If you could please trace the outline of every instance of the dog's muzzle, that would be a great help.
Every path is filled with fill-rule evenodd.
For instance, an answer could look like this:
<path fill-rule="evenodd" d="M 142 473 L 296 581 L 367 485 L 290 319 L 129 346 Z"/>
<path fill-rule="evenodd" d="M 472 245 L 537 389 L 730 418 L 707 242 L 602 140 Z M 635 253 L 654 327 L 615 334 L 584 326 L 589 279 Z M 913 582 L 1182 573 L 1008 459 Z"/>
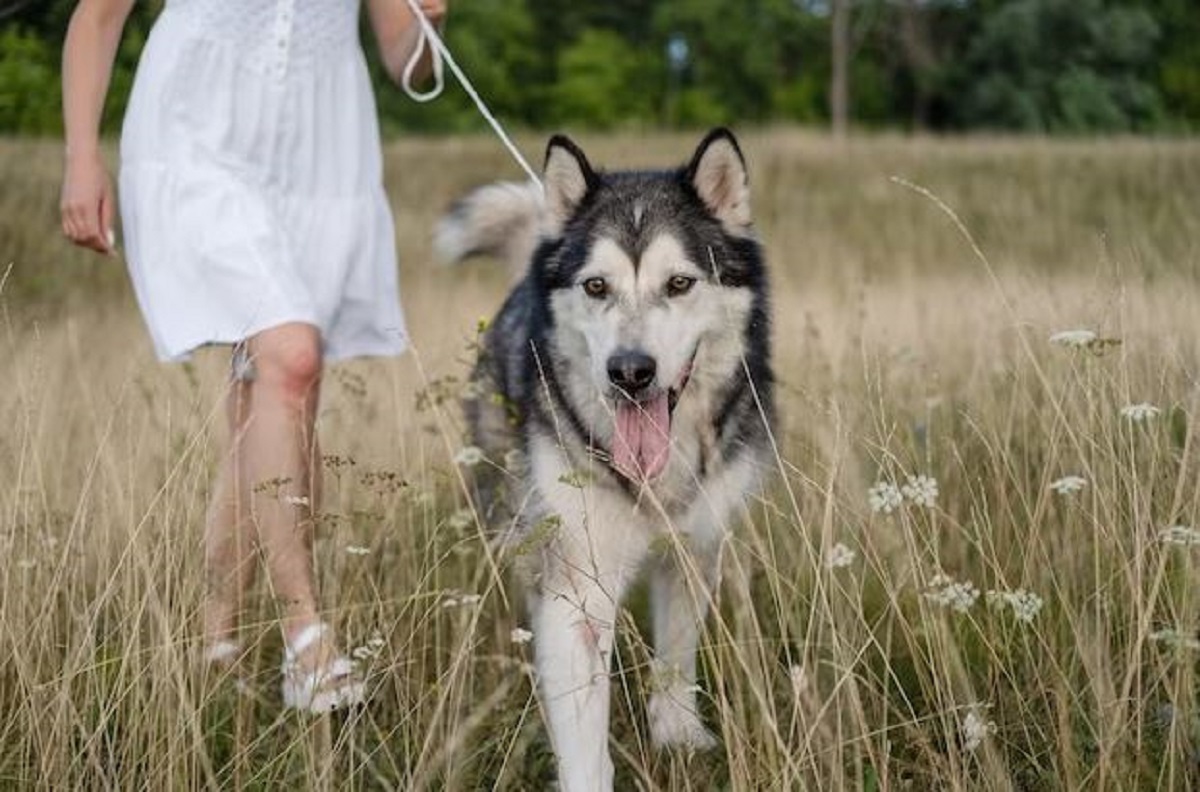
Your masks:
<path fill-rule="evenodd" d="M 666 469 L 670 453 L 672 417 L 682 392 L 690 379 L 695 357 L 694 353 L 673 386 L 666 389 L 656 386 L 657 364 L 654 358 L 640 351 L 621 350 L 607 360 L 607 373 L 617 392 L 611 453 L 614 469 L 631 481 L 654 480 Z"/>

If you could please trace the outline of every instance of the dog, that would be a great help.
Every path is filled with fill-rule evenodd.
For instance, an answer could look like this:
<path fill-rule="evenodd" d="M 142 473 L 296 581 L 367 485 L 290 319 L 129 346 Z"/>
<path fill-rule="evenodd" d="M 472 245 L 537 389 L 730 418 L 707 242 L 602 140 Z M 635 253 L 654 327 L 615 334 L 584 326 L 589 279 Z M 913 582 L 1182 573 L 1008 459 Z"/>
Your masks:
<path fill-rule="evenodd" d="M 656 682 L 646 709 L 654 744 L 704 750 L 717 744 L 696 708 L 696 656 L 701 626 L 717 584 L 720 548 L 732 517 L 759 485 L 769 464 L 774 413 L 768 285 L 764 256 L 752 224 L 746 160 L 733 133 L 717 128 L 703 138 L 687 165 L 667 171 L 596 171 L 576 143 L 561 134 L 548 140 L 541 188 L 533 184 L 499 184 L 481 188 L 458 201 L 440 221 L 434 244 L 449 261 L 481 253 L 505 257 L 522 275 L 484 335 L 464 407 L 473 439 L 490 460 L 506 460 L 478 489 L 482 510 L 510 526 L 531 582 L 530 611 L 539 692 L 563 791 L 611 790 L 615 770 L 607 747 L 614 629 L 622 599 L 640 573 L 649 568 Z"/>

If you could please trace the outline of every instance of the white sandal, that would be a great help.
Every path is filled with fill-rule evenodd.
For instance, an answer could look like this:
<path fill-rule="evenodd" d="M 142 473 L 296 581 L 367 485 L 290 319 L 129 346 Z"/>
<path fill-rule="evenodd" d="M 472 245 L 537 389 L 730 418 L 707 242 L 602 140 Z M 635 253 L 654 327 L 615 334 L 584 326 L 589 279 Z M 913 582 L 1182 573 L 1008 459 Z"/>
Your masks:
<path fill-rule="evenodd" d="M 206 646 L 203 652 L 203 660 L 208 667 L 222 669 L 230 667 L 241 653 L 242 649 L 241 645 L 235 641 L 221 640 Z"/>
<path fill-rule="evenodd" d="M 285 707 L 318 714 L 325 713 L 359 704 L 365 700 L 365 685 L 358 676 L 353 661 L 343 656 L 337 656 L 321 667 L 308 671 L 303 670 L 299 661 L 300 656 L 323 639 L 329 628 L 324 622 L 315 622 L 302 630 L 292 642 L 285 642 L 285 657 L 282 669 L 283 677 L 282 686 L 283 702 Z"/>
<path fill-rule="evenodd" d="M 243 677 L 238 668 L 238 663 L 244 652 L 242 645 L 238 642 L 230 640 L 221 640 L 207 645 L 204 649 L 202 655 L 202 660 L 207 670 L 214 675 L 219 675 L 222 679 L 231 678 L 234 687 L 240 694 L 251 695 L 251 690 L 250 686 Z"/>

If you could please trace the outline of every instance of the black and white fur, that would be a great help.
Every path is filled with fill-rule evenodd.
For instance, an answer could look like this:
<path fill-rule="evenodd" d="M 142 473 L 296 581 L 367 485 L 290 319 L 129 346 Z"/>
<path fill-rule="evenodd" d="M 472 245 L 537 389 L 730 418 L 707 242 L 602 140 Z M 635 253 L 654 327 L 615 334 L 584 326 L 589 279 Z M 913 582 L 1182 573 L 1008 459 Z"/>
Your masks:
<path fill-rule="evenodd" d="M 731 517 L 761 480 L 773 414 L 767 281 L 762 252 L 752 228 L 746 167 L 734 135 L 719 128 L 706 136 L 684 168 L 649 172 L 597 172 L 573 141 L 558 135 L 548 142 L 543 191 L 532 185 L 492 185 L 463 198 L 441 222 L 437 245 L 453 259 L 472 253 L 500 253 L 526 261 L 523 274 L 488 331 L 475 373 L 475 396 L 465 404 L 475 441 L 492 460 L 522 460 L 507 471 L 509 503 L 532 578 L 532 626 L 541 699 L 564 791 L 612 789 L 613 765 L 607 748 L 614 627 L 623 597 L 640 572 L 649 571 L 657 669 L 648 709 L 651 736 L 656 744 L 706 748 L 716 744 L 696 711 L 696 656 L 699 631 L 717 581 L 719 548 Z M 662 402 L 669 398 L 669 457 L 652 476 L 615 464 L 616 413 Z M 643 433 L 662 425 L 627 411 L 625 420 Z"/>

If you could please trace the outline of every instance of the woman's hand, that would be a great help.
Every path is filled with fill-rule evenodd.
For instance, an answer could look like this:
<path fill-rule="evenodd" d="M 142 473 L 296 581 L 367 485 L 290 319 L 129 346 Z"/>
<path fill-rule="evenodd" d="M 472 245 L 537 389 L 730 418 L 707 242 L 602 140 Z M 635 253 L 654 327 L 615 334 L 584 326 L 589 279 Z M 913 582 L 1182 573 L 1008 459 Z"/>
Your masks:
<path fill-rule="evenodd" d="M 112 253 L 114 245 L 112 228 L 115 211 L 115 202 L 112 184 L 100 153 L 99 136 L 100 119 L 116 52 L 124 25 L 135 0 L 79 0 L 71 17 L 63 49 L 63 116 L 67 151 L 60 207 L 63 233 L 74 243 L 104 253 Z"/>
<path fill-rule="evenodd" d="M 423 14 L 436 28 L 440 28 L 445 18 L 447 11 L 447 5 L 446 0 L 417 0 L 417 4 Z"/>
<path fill-rule="evenodd" d="M 371 21 L 384 65 L 393 81 L 400 83 L 405 68 L 412 57 L 421 40 L 422 28 L 420 22 L 414 18 L 407 0 L 370 0 L 368 7 Z M 444 24 L 448 7 L 447 0 L 416 0 L 416 4 L 422 13 L 439 31 Z M 427 44 L 423 49 L 421 56 L 412 76 L 417 80 L 425 79 L 432 72 L 431 45 Z"/>
<path fill-rule="evenodd" d="M 73 243 L 104 254 L 113 254 L 115 242 L 113 228 L 115 212 L 115 196 L 110 177 L 98 150 L 79 154 L 67 153 L 60 207 L 63 234 Z"/>

